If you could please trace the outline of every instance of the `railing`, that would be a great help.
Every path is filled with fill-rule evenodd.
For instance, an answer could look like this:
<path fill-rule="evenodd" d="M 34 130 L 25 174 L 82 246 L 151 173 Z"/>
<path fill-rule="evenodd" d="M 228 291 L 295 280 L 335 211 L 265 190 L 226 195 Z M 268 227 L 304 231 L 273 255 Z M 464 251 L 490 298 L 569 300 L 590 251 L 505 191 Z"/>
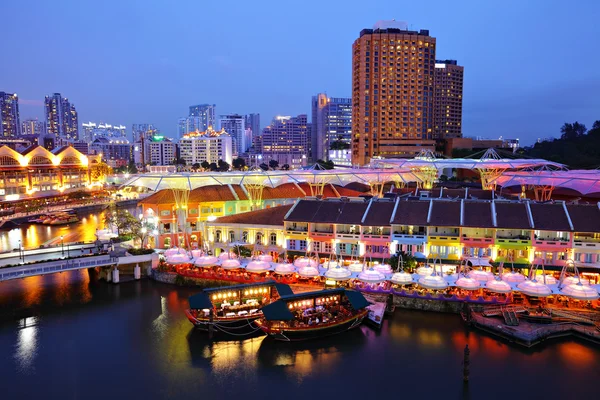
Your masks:
<path fill-rule="evenodd" d="M 81 259 L 69 259 L 58 261 L 43 263 L 36 263 L 29 265 L 25 265 L 17 267 L 12 267 L 4 268 L 7 272 L 0 273 L 0 281 L 22 278 L 37 275 L 41 275 L 64 271 L 107 265 L 116 264 L 117 260 L 108 256 L 101 256 L 92 258 L 91 260 L 89 256 Z"/>

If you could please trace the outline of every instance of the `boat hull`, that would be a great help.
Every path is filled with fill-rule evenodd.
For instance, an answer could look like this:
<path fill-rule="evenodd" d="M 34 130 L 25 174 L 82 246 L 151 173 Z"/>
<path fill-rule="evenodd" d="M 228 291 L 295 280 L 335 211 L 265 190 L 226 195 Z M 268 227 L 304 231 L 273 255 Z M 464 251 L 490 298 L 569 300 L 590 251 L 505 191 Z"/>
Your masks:
<path fill-rule="evenodd" d="M 260 325 L 260 327 L 264 332 L 275 340 L 286 341 L 301 341 L 314 339 L 346 332 L 359 326 L 367 316 L 368 312 L 367 310 L 363 310 L 347 320 L 341 321 L 335 324 L 327 325 L 320 327 L 310 327 L 293 329 L 275 330 L 270 330 L 266 325 Z"/>
<path fill-rule="evenodd" d="M 230 318 L 224 319 L 214 318 L 213 322 L 211 322 L 206 318 L 197 318 L 193 316 L 189 310 L 185 310 L 186 316 L 191 323 L 199 330 L 208 332 L 211 325 L 214 327 L 214 333 L 234 335 L 245 335 L 256 332 L 258 327 L 253 323 L 263 315 L 259 314 L 249 315 L 244 317 Z"/>

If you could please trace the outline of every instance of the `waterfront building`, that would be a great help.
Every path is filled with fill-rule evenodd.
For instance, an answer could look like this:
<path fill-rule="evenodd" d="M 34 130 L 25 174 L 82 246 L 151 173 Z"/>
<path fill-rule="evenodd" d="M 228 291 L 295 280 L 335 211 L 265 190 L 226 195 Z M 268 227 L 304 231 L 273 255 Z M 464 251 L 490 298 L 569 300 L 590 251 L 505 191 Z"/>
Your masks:
<path fill-rule="evenodd" d="M 12 201 L 25 198 L 51 196 L 89 188 L 101 182 L 103 177 L 94 173 L 95 167 L 99 165 L 100 161 L 99 157 L 93 156 L 86 156 L 71 146 L 57 148 L 52 151 L 38 145 L 33 145 L 20 153 L 7 146 L 0 146 L 0 199 L 4 201 Z"/>
<path fill-rule="evenodd" d="M 352 52 L 352 131 L 354 139 L 352 143 L 352 154 L 353 164 L 365 165 L 374 157 L 392 158 L 413 157 L 423 150 L 435 150 L 433 135 L 434 77 L 436 46 L 436 39 L 430 35 L 428 30 L 410 31 L 406 23 L 394 21 L 380 21 L 371 29 L 363 29 L 353 45 Z"/>
<path fill-rule="evenodd" d="M 267 163 L 271 160 L 277 161 L 281 167 L 286 163 L 293 169 L 302 167 L 307 165 L 307 159 L 310 155 L 310 142 L 311 128 L 307 120 L 307 115 L 303 114 L 296 117 L 284 116 L 278 116 L 274 118 L 271 124 L 263 129 L 261 137 L 254 142 L 255 146 L 259 143 L 260 147 L 253 146 L 253 150 L 255 154 L 261 155 L 262 162 Z"/>
<path fill-rule="evenodd" d="M 45 96 L 45 107 L 46 127 L 47 133 L 54 136 L 63 141 L 72 141 L 78 139 L 78 115 L 74 105 L 70 103 L 68 99 L 61 96 L 60 93 L 55 93 L 51 96 Z"/>
<path fill-rule="evenodd" d="M 304 183 L 298 184 L 288 183 L 273 188 L 265 187 L 262 191 L 260 198 L 253 198 L 249 189 L 239 185 L 224 185 L 204 186 L 190 191 L 185 210 L 186 226 L 184 230 L 177 221 L 177 207 L 175 196 L 171 190 L 161 190 L 141 200 L 139 204 L 142 208 L 144 215 L 155 215 L 158 220 L 157 224 L 159 232 L 155 240 L 156 246 L 163 248 L 186 243 L 198 245 L 203 233 L 214 247 L 221 249 L 238 242 L 243 245 L 250 244 L 250 236 L 234 229 L 232 234 L 226 225 L 218 225 L 229 220 L 220 220 L 220 216 L 247 215 L 249 211 L 272 209 L 277 206 L 292 204 L 297 198 L 311 196 L 311 190 L 308 184 Z M 323 197 L 328 198 L 344 196 L 357 196 L 361 193 L 343 187 L 326 185 L 323 192 Z M 283 238 L 283 225 L 277 230 L 278 238 Z M 205 232 L 207 222 L 212 222 L 210 233 Z M 277 246 L 281 246 L 283 242 L 279 241 Z M 270 230 L 268 235 L 263 237 L 270 237 Z"/>
<path fill-rule="evenodd" d="M 434 97 L 433 120 L 433 137 L 437 139 L 458 138 L 462 137 L 462 116 L 463 94 L 463 83 L 464 67 L 458 65 L 456 60 L 437 60 L 435 64 L 434 75 Z"/>
<path fill-rule="evenodd" d="M 36 119 L 30 118 L 22 121 L 21 133 L 22 136 L 38 136 L 45 134 L 45 123 Z"/>
<path fill-rule="evenodd" d="M 83 136 L 82 140 L 86 141 L 91 142 L 99 138 L 105 138 L 109 140 L 119 140 L 117 141 L 127 140 L 126 126 L 122 125 L 114 125 L 103 123 L 97 124 L 93 122 L 89 122 L 87 123 L 82 123 L 83 132 Z"/>
<path fill-rule="evenodd" d="M 311 137 L 312 157 L 313 161 L 320 160 L 328 160 L 329 151 L 333 149 L 338 150 L 345 150 L 350 149 L 352 136 L 352 98 L 332 98 L 323 93 L 320 93 L 312 97 L 312 124 Z"/>
<path fill-rule="evenodd" d="M 216 129 L 217 126 L 216 121 L 216 104 L 200 104 L 200 105 L 189 106 L 189 117 L 198 117 L 199 119 L 198 124 L 194 130 L 203 131 L 210 129 Z M 189 131 L 185 133 L 192 132 Z"/>
<path fill-rule="evenodd" d="M 250 146 L 250 142 L 247 141 L 247 135 L 244 116 L 237 114 L 230 114 L 226 115 L 221 115 L 219 121 L 220 129 L 226 131 L 232 138 L 232 144 L 233 154 L 236 156 L 246 152 Z"/>
<path fill-rule="evenodd" d="M 0 138 L 16 137 L 21 135 L 21 128 L 19 120 L 19 112 L 18 97 L 16 93 L 14 94 L 4 92 L 0 92 Z"/>
<path fill-rule="evenodd" d="M 200 132 L 191 132 L 183 136 L 179 141 L 180 153 L 180 157 L 185 161 L 188 166 L 195 164 L 200 164 L 205 161 L 209 163 L 218 163 L 221 159 L 231 165 L 233 159 L 232 138 L 225 130 L 217 131 L 210 128 L 206 131 Z"/>
<path fill-rule="evenodd" d="M 113 138 L 99 137 L 90 144 L 90 151 L 101 156 L 102 160 L 110 166 L 114 168 L 118 167 L 127 166 L 133 159 L 133 147 L 126 138 L 119 139 Z"/>

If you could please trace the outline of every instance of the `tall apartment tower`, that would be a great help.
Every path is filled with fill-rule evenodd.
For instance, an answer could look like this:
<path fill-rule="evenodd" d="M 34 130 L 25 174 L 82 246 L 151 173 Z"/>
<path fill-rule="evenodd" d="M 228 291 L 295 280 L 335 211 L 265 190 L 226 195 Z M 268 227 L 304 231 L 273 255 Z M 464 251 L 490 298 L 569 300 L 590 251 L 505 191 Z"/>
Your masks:
<path fill-rule="evenodd" d="M 216 129 L 216 119 L 215 115 L 216 104 L 202 104 L 200 105 L 189 106 L 189 117 L 199 117 L 200 119 L 199 125 L 197 128 L 198 131 L 206 131 L 210 128 L 212 129 Z"/>
<path fill-rule="evenodd" d="M 75 106 L 69 102 L 67 98 L 63 98 L 59 93 L 55 93 L 51 96 L 45 96 L 45 105 L 46 127 L 47 133 L 61 139 L 68 141 L 78 140 L 78 116 Z"/>
<path fill-rule="evenodd" d="M 0 92 L 0 137 L 16 137 L 20 135 L 21 129 L 19 118 L 18 96 L 15 94 Z"/>
<path fill-rule="evenodd" d="M 229 114 L 227 115 L 221 115 L 219 121 L 220 125 L 220 129 L 226 131 L 232 138 L 232 147 L 234 155 L 238 155 L 247 151 L 251 145 L 246 135 L 245 117 L 237 114 Z"/>
<path fill-rule="evenodd" d="M 462 115 L 463 93 L 463 83 L 464 67 L 458 65 L 456 60 L 444 60 L 440 61 L 436 61 L 434 76 L 434 111 L 433 116 L 434 124 L 433 131 L 435 139 L 457 138 L 462 137 Z"/>
<path fill-rule="evenodd" d="M 252 136 L 259 135 L 260 135 L 260 114 L 256 113 L 252 113 L 254 114 L 246 114 L 245 117 L 245 125 L 246 129 L 250 129 L 251 130 L 250 141 L 252 140 Z"/>
<path fill-rule="evenodd" d="M 262 160 L 267 163 L 271 160 L 278 161 L 280 166 L 287 164 L 292 168 L 298 168 L 307 164 L 308 158 L 310 155 L 310 147 L 311 127 L 308 123 L 307 115 L 303 114 L 296 117 L 284 116 L 278 116 L 274 118 L 271 124 L 263 129 L 261 140 L 261 149 L 257 153 L 262 154 Z"/>
<path fill-rule="evenodd" d="M 45 134 L 45 123 L 36 119 L 30 118 L 22 121 L 22 129 L 21 131 L 22 135 L 34 136 L 38 136 L 44 134 Z"/>
<path fill-rule="evenodd" d="M 158 133 L 157 129 L 155 128 L 153 124 L 145 123 L 140 124 L 132 124 L 132 136 L 133 142 L 139 142 L 142 138 L 142 137 L 146 138 L 150 138 Z"/>
<path fill-rule="evenodd" d="M 350 147 L 352 132 L 352 98 L 332 98 L 323 93 L 320 93 L 312 97 L 312 124 L 311 137 L 312 157 L 313 161 L 328 159 L 328 154 L 333 143 L 337 143 L 335 147 Z"/>
<path fill-rule="evenodd" d="M 430 36 L 428 30 L 412 31 L 408 29 L 407 23 L 394 21 L 380 21 L 371 29 L 363 29 L 353 45 L 353 58 L 352 99 L 353 113 L 352 132 L 353 136 L 352 149 L 352 161 L 354 165 L 366 165 L 372 157 L 394 158 L 415 156 L 422 150 L 434 150 L 433 131 L 434 75 L 436 44 L 436 39 Z"/>

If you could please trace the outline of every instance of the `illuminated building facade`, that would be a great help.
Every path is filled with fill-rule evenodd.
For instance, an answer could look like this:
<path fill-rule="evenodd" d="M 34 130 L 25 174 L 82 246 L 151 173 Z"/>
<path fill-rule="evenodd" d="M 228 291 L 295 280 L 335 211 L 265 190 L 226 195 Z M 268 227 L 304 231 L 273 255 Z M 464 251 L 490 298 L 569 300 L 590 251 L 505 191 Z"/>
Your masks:
<path fill-rule="evenodd" d="M 392 158 L 413 157 L 423 150 L 434 150 L 433 130 L 434 79 L 436 39 L 430 36 L 428 30 L 409 31 L 406 23 L 392 21 L 380 21 L 371 29 L 363 29 L 353 45 L 352 52 L 352 108 L 352 131 L 353 135 L 352 148 L 352 159 L 354 165 L 365 165 L 374 157 Z"/>
<path fill-rule="evenodd" d="M 36 117 L 35 119 L 27 119 L 22 121 L 22 125 L 21 134 L 24 136 L 39 136 L 45 134 L 45 124 L 43 121 L 39 121 Z"/>
<path fill-rule="evenodd" d="M 203 132 L 191 132 L 185 135 L 179 140 L 180 156 L 185 161 L 188 166 L 195 164 L 200 164 L 205 161 L 209 163 L 217 163 L 220 159 L 231 165 L 233 159 L 232 138 L 225 130 L 216 131 L 211 128 Z"/>
<path fill-rule="evenodd" d="M 317 95 L 312 97 L 312 124 L 311 137 L 312 157 L 313 161 L 328 159 L 329 151 L 334 143 L 337 150 L 344 150 L 350 148 L 352 136 L 352 98 L 332 98 L 323 93 Z"/>
<path fill-rule="evenodd" d="M 89 122 L 87 123 L 82 123 L 83 135 L 83 140 L 90 142 L 100 138 L 105 138 L 111 140 L 119 140 L 117 141 L 127 140 L 126 126 L 121 125 L 114 125 L 103 123 L 97 124 L 93 122 Z"/>
<path fill-rule="evenodd" d="M 198 124 L 194 130 L 203 131 L 216 128 L 216 104 L 203 104 L 199 105 L 189 106 L 189 117 L 198 117 L 199 121 Z"/>
<path fill-rule="evenodd" d="M 311 127 L 308 123 L 307 115 L 303 114 L 295 117 L 285 116 L 279 116 L 275 117 L 270 125 L 264 128 L 260 140 L 255 141 L 255 144 L 260 144 L 260 148 L 253 150 L 258 154 L 262 155 L 262 161 L 267 163 L 271 160 L 278 161 L 280 166 L 287 164 L 292 168 L 298 168 L 307 165 L 308 159 L 310 155 Z"/>
<path fill-rule="evenodd" d="M 19 137 L 21 133 L 21 128 L 19 120 L 19 115 L 18 96 L 15 94 L 0 92 L 0 138 Z"/>
<path fill-rule="evenodd" d="M 247 151 L 251 144 L 248 140 L 246 133 L 245 118 L 244 116 L 236 114 L 229 114 L 227 115 L 221 115 L 219 121 L 220 129 L 226 131 L 232 138 L 233 154 L 236 156 Z"/>
<path fill-rule="evenodd" d="M 458 65 L 456 60 L 438 60 L 435 64 L 434 83 L 435 81 L 433 123 L 433 134 L 435 139 L 459 138 L 462 137 L 462 116 L 463 94 L 463 83 L 464 67 Z"/>
<path fill-rule="evenodd" d="M 12 201 L 29 197 L 39 197 L 56 195 L 61 193 L 85 189 L 101 183 L 103 177 L 94 174 L 94 167 L 100 163 L 99 157 L 86 156 L 70 146 L 63 147 L 50 151 L 39 145 L 34 145 L 20 153 L 6 146 L 0 146 L 0 201 Z"/>
<path fill-rule="evenodd" d="M 72 141 L 78 139 L 78 115 L 74 105 L 70 103 L 68 99 L 61 96 L 60 93 L 55 93 L 51 96 L 45 96 L 45 103 L 46 129 L 47 133 L 65 141 Z"/>

